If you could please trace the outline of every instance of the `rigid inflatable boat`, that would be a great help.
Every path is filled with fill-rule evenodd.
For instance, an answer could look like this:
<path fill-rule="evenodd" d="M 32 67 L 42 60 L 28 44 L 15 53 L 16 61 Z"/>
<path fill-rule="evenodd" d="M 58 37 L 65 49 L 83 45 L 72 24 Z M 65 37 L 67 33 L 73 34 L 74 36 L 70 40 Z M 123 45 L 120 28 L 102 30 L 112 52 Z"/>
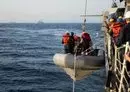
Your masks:
<path fill-rule="evenodd" d="M 104 54 L 105 55 L 103 50 L 99 49 L 94 49 L 96 50 L 90 51 L 92 52 L 88 54 L 90 55 L 83 54 L 76 56 L 69 53 L 68 54 L 64 54 L 58 53 L 54 55 L 53 60 L 56 65 L 64 69 L 69 76 L 70 74 L 70 77 L 74 80 L 79 80 L 89 75 L 96 70 L 97 70 L 104 66 L 105 64 L 105 58 Z"/>

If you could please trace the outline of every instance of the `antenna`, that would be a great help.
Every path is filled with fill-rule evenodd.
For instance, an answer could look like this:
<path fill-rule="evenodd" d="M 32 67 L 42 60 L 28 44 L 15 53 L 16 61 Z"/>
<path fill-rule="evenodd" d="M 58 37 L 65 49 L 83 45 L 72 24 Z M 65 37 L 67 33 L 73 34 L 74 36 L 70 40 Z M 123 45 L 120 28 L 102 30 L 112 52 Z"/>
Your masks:
<path fill-rule="evenodd" d="M 85 8 L 84 15 L 81 15 L 82 18 L 83 16 L 84 21 L 82 25 L 82 31 L 85 31 L 86 29 L 86 18 L 87 14 L 86 16 L 87 10 L 87 0 L 85 2 Z"/>
<path fill-rule="evenodd" d="M 87 4 L 87 0 L 86 0 L 85 5 L 85 14 L 86 16 Z"/>

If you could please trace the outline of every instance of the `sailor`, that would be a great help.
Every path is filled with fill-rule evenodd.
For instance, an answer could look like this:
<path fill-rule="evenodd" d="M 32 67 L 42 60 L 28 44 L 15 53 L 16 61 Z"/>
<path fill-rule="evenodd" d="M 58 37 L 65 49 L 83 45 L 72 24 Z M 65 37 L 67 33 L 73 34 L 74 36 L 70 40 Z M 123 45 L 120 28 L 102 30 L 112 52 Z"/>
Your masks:
<path fill-rule="evenodd" d="M 130 11 L 128 11 L 126 12 L 124 17 L 126 21 L 126 25 L 123 27 L 121 31 L 117 42 L 117 46 L 120 46 L 126 43 L 127 42 L 129 42 L 130 44 Z M 122 53 L 119 55 L 123 56 L 125 51 L 123 48 L 120 52 Z M 127 70 L 130 71 L 130 63 L 127 63 Z M 121 61 L 123 62 L 123 57 L 121 57 Z"/>
<path fill-rule="evenodd" d="M 110 15 L 108 17 L 109 23 L 111 19 L 114 19 L 116 22 L 117 16 L 115 12 L 110 12 Z"/>
<path fill-rule="evenodd" d="M 81 37 L 81 42 L 83 46 L 83 49 L 82 50 L 84 51 L 93 45 L 92 44 L 91 38 L 89 34 L 87 32 L 83 31 Z"/>
<path fill-rule="evenodd" d="M 77 41 L 78 41 L 80 37 L 75 34 L 74 35 L 74 40 Z"/>
<path fill-rule="evenodd" d="M 69 40 L 69 52 L 72 54 L 74 54 L 74 50 L 75 42 L 74 36 L 74 32 L 71 32 L 71 34 Z"/>
<path fill-rule="evenodd" d="M 109 32 L 112 37 L 114 41 L 114 43 L 116 43 L 121 30 L 123 26 L 123 24 L 119 22 L 116 22 L 115 19 L 112 18 L 110 19 L 111 23 Z"/>
<path fill-rule="evenodd" d="M 82 51 L 81 48 L 82 47 L 80 43 L 81 39 L 80 37 L 75 34 L 74 36 L 75 44 L 74 48 L 74 52 L 76 55 L 80 55 Z"/>
<path fill-rule="evenodd" d="M 114 24 L 116 20 L 114 18 L 110 18 L 108 24 L 109 28 L 108 29 L 108 33 L 110 33 L 111 28 L 112 30 L 112 25 Z"/>
<path fill-rule="evenodd" d="M 126 43 L 127 41 L 130 42 L 130 11 L 126 12 L 126 13 L 124 17 L 126 19 L 126 23 L 127 23 L 122 29 L 119 36 L 117 44 L 117 46 L 121 46 L 121 45 Z"/>
<path fill-rule="evenodd" d="M 65 53 L 69 53 L 70 52 L 69 49 L 69 41 L 70 35 L 68 31 L 63 35 L 62 39 L 62 43 L 64 46 L 64 51 Z"/>
<path fill-rule="evenodd" d="M 117 22 L 122 23 L 124 24 L 124 20 L 122 16 L 119 16 L 117 20 Z"/>

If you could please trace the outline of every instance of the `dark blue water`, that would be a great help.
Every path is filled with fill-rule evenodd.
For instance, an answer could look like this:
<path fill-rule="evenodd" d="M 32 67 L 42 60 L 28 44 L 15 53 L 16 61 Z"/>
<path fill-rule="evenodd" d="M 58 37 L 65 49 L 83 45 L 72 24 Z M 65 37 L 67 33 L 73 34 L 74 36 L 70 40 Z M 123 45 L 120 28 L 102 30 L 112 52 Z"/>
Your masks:
<path fill-rule="evenodd" d="M 0 27 L 0 92 L 72 92 L 72 81 L 68 75 L 66 75 L 64 71 L 55 65 L 54 64 L 52 60 L 54 54 L 62 51 L 63 47 L 61 43 L 61 38 L 65 31 L 69 31 L 70 32 L 72 31 L 79 35 L 81 34 L 81 24 L 72 23 L 68 24 L 34 24 L 28 23 L 14 24 L 8 23 L 10 24 L 2 24 L 1 22 Z M 104 92 L 105 74 L 105 69 L 103 68 L 100 70 L 95 72 L 90 76 L 89 77 L 82 80 L 76 82 L 76 92 Z M 87 30 L 90 34 L 92 38 L 93 42 L 94 45 L 103 48 L 103 34 L 100 30 L 101 26 L 101 24 L 88 24 L 87 26 Z"/>

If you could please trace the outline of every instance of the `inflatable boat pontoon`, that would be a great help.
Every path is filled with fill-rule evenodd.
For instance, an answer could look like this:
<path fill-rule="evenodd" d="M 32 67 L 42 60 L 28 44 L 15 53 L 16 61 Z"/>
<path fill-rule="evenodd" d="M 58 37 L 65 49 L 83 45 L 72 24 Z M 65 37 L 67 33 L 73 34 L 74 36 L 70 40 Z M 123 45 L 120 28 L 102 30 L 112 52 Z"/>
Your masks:
<path fill-rule="evenodd" d="M 75 57 L 75 56 L 69 53 L 67 54 L 62 54 L 58 53 L 54 55 L 53 59 L 54 63 L 65 70 L 68 75 L 70 75 L 70 77 L 74 80 L 79 80 L 89 75 L 96 70 L 98 70 L 105 65 L 105 60 L 104 51 L 100 49 L 96 49 L 92 51 L 91 54 L 87 55 L 79 55 Z M 75 64 L 75 68 L 74 66 Z"/>

